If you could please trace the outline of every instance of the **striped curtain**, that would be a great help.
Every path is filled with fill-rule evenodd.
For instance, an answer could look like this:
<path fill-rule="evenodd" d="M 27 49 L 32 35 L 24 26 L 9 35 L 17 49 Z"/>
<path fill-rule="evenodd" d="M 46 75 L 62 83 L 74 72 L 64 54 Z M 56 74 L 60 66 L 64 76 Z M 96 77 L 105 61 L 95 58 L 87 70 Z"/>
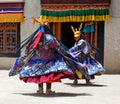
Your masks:
<path fill-rule="evenodd" d="M 24 20 L 24 8 L 23 10 L 24 6 L 24 2 L 16 2 L 18 3 L 11 2 L 13 3 L 9 3 L 5 2 L 7 3 L 0 3 L 0 23 L 9 22 L 23 22 Z"/>
<path fill-rule="evenodd" d="M 73 0 L 70 1 L 74 4 L 68 4 L 68 2 L 67 2 L 63 4 L 54 4 L 58 1 L 56 0 L 51 0 L 55 2 L 48 4 L 47 1 L 48 1 L 50 0 L 46 0 L 46 3 L 44 0 L 41 0 L 41 4 L 40 19 L 42 20 L 46 19 L 50 19 L 52 23 L 53 22 L 75 22 L 92 21 L 105 21 L 110 19 L 109 7 L 109 3 L 103 2 L 105 3 L 93 3 L 87 4 L 81 3 L 83 4 L 77 4 L 76 2 L 76 4 L 72 2 Z M 76 0 L 80 2 L 82 0 Z M 85 1 L 87 0 L 83 0 Z"/>

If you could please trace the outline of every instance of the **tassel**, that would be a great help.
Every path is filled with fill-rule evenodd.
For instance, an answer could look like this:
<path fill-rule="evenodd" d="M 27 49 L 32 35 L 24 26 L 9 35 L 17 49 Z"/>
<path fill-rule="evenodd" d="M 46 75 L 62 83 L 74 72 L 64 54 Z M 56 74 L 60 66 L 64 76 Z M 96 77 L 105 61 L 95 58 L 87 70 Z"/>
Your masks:
<path fill-rule="evenodd" d="M 75 71 L 76 75 L 77 73 L 78 78 L 82 79 L 82 73 L 80 71 L 76 70 Z"/>

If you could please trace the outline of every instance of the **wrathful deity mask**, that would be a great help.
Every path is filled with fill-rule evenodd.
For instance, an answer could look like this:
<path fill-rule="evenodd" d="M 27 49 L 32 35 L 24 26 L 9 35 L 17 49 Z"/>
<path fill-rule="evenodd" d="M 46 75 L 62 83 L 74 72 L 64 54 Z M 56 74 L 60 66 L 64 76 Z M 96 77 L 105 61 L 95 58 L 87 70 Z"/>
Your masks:
<path fill-rule="evenodd" d="M 73 32 L 74 34 L 74 36 L 75 38 L 80 37 L 81 33 L 82 25 L 84 23 L 81 23 L 79 28 L 78 29 L 73 27 L 71 24 L 71 28 Z"/>

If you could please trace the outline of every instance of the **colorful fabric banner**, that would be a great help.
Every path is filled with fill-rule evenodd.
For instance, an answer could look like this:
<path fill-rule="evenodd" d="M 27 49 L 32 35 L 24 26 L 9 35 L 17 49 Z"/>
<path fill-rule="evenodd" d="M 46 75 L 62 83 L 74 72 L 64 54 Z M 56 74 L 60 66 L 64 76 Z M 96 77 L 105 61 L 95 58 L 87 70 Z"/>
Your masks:
<path fill-rule="evenodd" d="M 53 22 L 76 22 L 91 21 L 105 21 L 110 19 L 109 8 L 109 3 L 105 2 L 107 3 L 103 3 L 95 4 L 97 3 L 89 4 L 54 4 L 54 1 L 53 4 L 46 4 L 41 0 L 42 4 L 41 5 L 41 9 L 40 13 L 41 11 L 40 19 L 50 19 L 52 23 Z"/>
<path fill-rule="evenodd" d="M 110 0 L 40 0 L 41 2 L 41 4 L 100 4 L 98 3 L 110 4 Z"/>
<path fill-rule="evenodd" d="M 0 3 L 0 23 L 9 22 L 23 22 L 24 20 L 24 8 L 23 10 L 24 6 L 24 3 Z"/>

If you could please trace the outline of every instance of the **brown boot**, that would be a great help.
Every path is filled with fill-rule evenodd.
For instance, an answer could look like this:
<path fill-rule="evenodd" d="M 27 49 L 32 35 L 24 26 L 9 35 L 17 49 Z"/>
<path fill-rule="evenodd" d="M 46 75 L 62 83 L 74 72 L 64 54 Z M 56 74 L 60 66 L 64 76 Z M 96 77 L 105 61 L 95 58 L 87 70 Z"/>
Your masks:
<path fill-rule="evenodd" d="M 44 93 L 43 88 L 43 84 L 38 84 L 38 88 L 37 93 L 42 94 Z"/>
<path fill-rule="evenodd" d="M 78 83 L 78 81 L 76 77 L 73 82 L 74 85 L 77 85 Z"/>
<path fill-rule="evenodd" d="M 52 91 L 51 88 L 51 83 L 46 83 L 46 94 L 54 94 L 55 92 L 56 91 Z"/>
<path fill-rule="evenodd" d="M 91 84 L 90 80 L 86 79 L 86 83 L 87 85 L 91 85 L 92 83 Z"/>
<path fill-rule="evenodd" d="M 52 89 L 47 89 L 46 92 L 47 95 L 52 94 L 54 94 L 56 92 L 51 90 Z"/>

